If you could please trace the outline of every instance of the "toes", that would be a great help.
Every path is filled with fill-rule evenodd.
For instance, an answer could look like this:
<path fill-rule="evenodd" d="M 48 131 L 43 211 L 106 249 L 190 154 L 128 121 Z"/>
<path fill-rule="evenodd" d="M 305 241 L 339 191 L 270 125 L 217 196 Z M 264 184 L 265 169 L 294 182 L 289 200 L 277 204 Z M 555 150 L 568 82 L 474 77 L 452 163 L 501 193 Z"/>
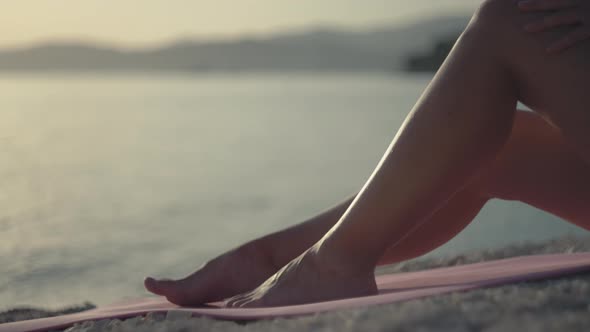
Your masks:
<path fill-rule="evenodd" d="M 145 278 L 144 284 L 147 290 L 157 295 L 164 296 L 172 303 L 183 306 L 194 304 L 200 304 L 201 299 L 195 294 L 194 290 L 189 289 L 188 285 L 182 280 L 173 280 L 165 279 L 159 280 L 152 278 Z"/>
<path fill-rule="evenodd" d="M 238 303 L 238 306 L 241 308 L 255 308 L 262 307 L 261 301 L 260 300 L 250 299 L 247 299 Z"/>
<path fill-rule="evenodd" d="M 223 305 L 224 303 L 224 307 L 229 308 L 236 308 L 236 305 L 235 305 L 238 300 L 242 298 L 238 296 L 237 296 L 235 297 L 234 297 L 224 300 Z"/>
<path fill-rule="evenodd" d="M 175 288 L 177 281 L 171 280 L 159 280 L 149 277 L 144 280 L 144 285 L 147 290 L 157 295 L 164 296 L 170 293 L 171 289 Z"/>
<path fill-rule="evenodd" d="M 240 300 L 235 303 L 235 307 L 241 308 L 245 308 L 249 307 L 249 304 L 253 302 L 251 298 L 248 297 Z"/>
<path fill-rule="evenodd" d="M 235 296 L 225 300 L 224 302 L 224 306 L 228 308 L 237 308 L 241 307 L 241 303 L 248 300 L 249 298 L 248 294 L 242 294 Z"/>
<path fill-rule="evenodd" d="M 253 308 L 262 306 L 260 299 L 258 299 L 251 293 L 247 293 L 249 294 L 244 294 L 233 297 L 224 302 L 226 308 Z"/>

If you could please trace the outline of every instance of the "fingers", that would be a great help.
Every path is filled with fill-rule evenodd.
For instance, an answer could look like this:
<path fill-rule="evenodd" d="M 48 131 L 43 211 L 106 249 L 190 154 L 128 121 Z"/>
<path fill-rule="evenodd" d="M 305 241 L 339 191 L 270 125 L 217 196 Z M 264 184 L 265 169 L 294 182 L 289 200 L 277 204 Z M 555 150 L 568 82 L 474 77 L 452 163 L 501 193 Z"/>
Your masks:
<path fill-rule="evenodd" d="M 575 7 L 579 5 L 580 0 L 523 0 L 518 2 L 518 7 L 523 11 L 540 11 L 555 10 Z"/>
<path fill-rule="evenodd" d="M 557 12 L 549 14 L 542 19 L 528 24 L 524 27 L 525 31 L 533 33 L 542 32 L 551 29 L 563 26 L 579 26 L 552 44 L 547 48 L 547 52 L 552 53 L 556 53 L 561 52 L 581 42 L 590 38 L 590 27 L 587 23 L 587 18 L 584 17 L 584 13 L 580 8 L 570 9 L 579 6 L 583 0 L 523 0 L 518 3 L 519 8 L 523 11 L 546 11 L 557 10 Z"/>
<path fill-rule="evenodd" d="M 578 12 L 572 11 L 565 11 L 551 15 L 545 17 L 541 20 L 534 22 L 528 24 L 524 27 L 526 31 L 531 32 L 541 32 L 553 28 L 566 25 L 572 25 L 582 23 L 583 19 Z"/>
<path fill-rule="evenodd" d="M 559 40 L 548 47 L 547 50 L 550 53 L 557 53 L 565 50 L 573 46 L 578 43 L 588 39 L 590 39 L 590 28 L 587 26 L 583 26 L 571 32 Z"/>

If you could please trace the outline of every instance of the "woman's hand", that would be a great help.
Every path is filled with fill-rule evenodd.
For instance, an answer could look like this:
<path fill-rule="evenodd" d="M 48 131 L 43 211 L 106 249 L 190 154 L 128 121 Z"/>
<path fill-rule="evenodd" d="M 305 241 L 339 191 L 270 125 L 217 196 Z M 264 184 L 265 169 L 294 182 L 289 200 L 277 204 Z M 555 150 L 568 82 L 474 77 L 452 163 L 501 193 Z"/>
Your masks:
<path fill-rule="evenodd" d="M 525 30 L 532 33 L 541 32 L 550 29 L 562 26 L 571 26 L 575 28 L 560 39 L 550 45 L 547 49 L 548 52 L 555 53 L 563 51 L 587 39 L 590 39 L 590 0 L 522 0 L 517 4 L 521 11 L 526 12 L 546 12 L 546 16 L 539 20 L 528 24 L 524 28 Z"/>

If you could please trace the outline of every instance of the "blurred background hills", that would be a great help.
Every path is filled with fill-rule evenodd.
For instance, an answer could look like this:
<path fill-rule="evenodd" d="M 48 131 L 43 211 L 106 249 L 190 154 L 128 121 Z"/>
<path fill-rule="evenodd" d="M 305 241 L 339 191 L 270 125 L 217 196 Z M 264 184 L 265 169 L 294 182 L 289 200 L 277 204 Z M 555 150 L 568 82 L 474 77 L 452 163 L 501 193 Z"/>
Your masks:
<path fill-rule="evenodd" d="M 251 71 L 397 71 L 401 70 L 422 71 L 435 70 L 445 57 L 456 38 L 469 21 L 468 16 L 448 16 L 426 19 L 401 26 L 383 26 L 366 30 L 331 27 L 319 27 L 278 33 L 263 37 L 254 35 L 231 39 L 205 40 L 182 40 L 155 48 L 125 49 L 110 46 L 79 42 L 51 42 L 27 47 L 4 49 L 0 50 L 0 71 L 111 71 L 166 72 Z"/>

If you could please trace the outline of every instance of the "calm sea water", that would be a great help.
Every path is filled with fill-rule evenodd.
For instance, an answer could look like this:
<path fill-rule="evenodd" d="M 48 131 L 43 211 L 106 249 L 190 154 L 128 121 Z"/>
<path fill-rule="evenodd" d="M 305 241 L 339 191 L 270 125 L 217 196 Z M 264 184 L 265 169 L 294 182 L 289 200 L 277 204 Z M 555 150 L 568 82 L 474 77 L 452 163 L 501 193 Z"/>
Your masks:
<path fill-rule="evenodd" d="M 393 137 L 399 125 L 427 83 L 429 77 L 360 75 L 274 75 L 148 76 L 90 76 L 28 75 L 0 76 L 0 310 L 24 304 L 55 308 L 88 300 L 101 305 L 122 298 L 146 295 L 141 285 L 144 275 L 179 277 L 190 272 L 208 258 L 256 236 L 294 224 L 342 200 L 360 188 Z M 539 240 L 581 230 L 517 202 L 491 202 L 462 234 L 433 254 L 449 254 L 477 248 L 488 248 L 528 240 Z"/>

